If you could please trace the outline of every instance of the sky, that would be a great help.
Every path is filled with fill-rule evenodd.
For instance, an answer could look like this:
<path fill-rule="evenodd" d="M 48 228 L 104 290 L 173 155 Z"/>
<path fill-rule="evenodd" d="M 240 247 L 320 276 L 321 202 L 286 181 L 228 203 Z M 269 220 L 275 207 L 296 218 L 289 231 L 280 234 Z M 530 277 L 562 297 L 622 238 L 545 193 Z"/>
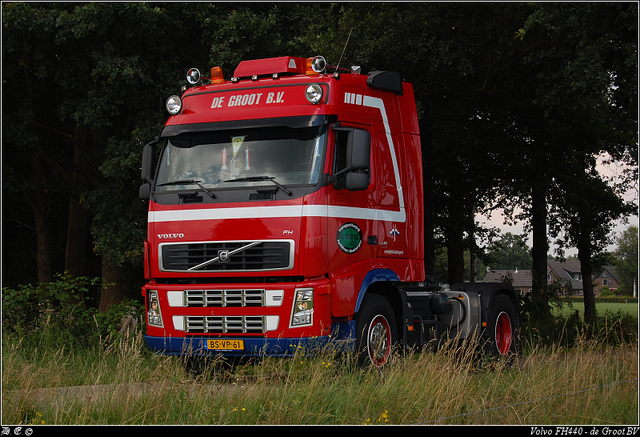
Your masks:
<path fill-rule="evenodd" d="M 492 214 L 491 219 L 481 215 L 476 215 L 476 221 L 480 223 L 483 227 L 494 227 L 499 228 L 502 234 L 510 233 L 520 235 L 524 234 L 523 224 L 519 223 L 513 226 L 504 225 L 504 216 L 502 210 L 497 210 Z M 628 224 L 621 221 L 617 221 L 614 229 L 612 237 L 616 237 L 620 235 L 625 230 L 632 225 L 638 226 L 638 216 L 628 217 Z M 605 177 L 614 178 L 621 172 L 621 168 L 614 164 L 606 165 L 600 160 L 599 171 Z M 635 189 L 628 191 L 625 195 L 625 200 L 630 201 L 635 199 L 636 205 L 638 204 L 638 182 L 637 180 Z M 577 249 L 572 248 L 565 251 L 565 256 L 577 255 Z M 617 246 L 612 238 L 612 244 L 608 247 L 608 251 L 614 251 Z M 530 247 L 532 246 L 532 236 L 530 233 L 527 240 Z M 550 240 L 550 251 L 553 255 L 554 246 Z"/>

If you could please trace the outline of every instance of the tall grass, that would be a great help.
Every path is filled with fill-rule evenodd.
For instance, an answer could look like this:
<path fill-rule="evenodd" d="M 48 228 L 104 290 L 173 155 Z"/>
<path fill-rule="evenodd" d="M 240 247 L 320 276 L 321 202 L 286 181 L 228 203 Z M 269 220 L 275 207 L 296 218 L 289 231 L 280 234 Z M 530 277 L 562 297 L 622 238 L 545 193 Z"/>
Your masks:
<path fill-rule="evenodd" d="M 396 356 L 392 366 L 382 371 L 358 368 L 350 355 L 337 357 L 328 351 L 312 357 L 304 354 L 288 359 L 265 358 L 256 362 L 241 363 L 230 369 L 214 359 L 197 375 L 187 372 L 179 357 L 154 356 L 146 350 L 140 334 L 91 349 L 44 349 L 27 347 L 14 337 L 3 334 L 2 377 L 2 423 L 7 424 L 350 424 L 628 424 L 638 423 L 638 343 L 612 347 L 598 339 L 579 338 L 570 350 L 562 346 L 530 349 L 510 366 L 501 361 L 482 363 L 453 344 L 433 352 Z"/>
<path fill-rule="evenodd" d="M 345 424 L 356 425 L 379 424 L 638 424 L 638 320 L 626 314 L 604 315 L 593 326 L 584 326 L 575 312 L 543 322 L 529 313 L 523 334 L 524 354 L 513 361 L 483 360 L 468 352 L 475 345 L 452 343 L 430 353 L 396 354 L 392 365 L 381 371 L 358 368 L 352 355 L 335 356 L 329 349 L 311 356 L 302 350 L 292 359 L 265 358 L 228 367 L 222 360 L 210 359 L 196 372 L 179 357 L 154 356 L 145 345 L 140 328 L 129 335 L 120 329 L 120 319 L 144 312 L 131 301 L 115 307 L 107 315 L 88 308 L 82 291 L 94 282 L 62 275 L 55 282 L 3 291 L 2 336 L 2 423 L 19 425 L 50 424 Z"/>

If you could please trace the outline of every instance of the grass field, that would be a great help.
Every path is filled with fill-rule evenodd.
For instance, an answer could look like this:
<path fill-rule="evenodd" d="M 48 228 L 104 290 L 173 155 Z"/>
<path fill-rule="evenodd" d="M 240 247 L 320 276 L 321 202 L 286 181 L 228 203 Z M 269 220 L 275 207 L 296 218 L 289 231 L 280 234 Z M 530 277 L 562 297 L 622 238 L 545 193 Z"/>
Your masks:
<path fill-rule="evenodd" d="M 638 303 L 623 303 L 601 302 L 596 303 L 596 310 L 598 314 L 604 315 L 605 313 L 616 314 L 617 312 L 626 313 L 636 317 L 638 316 Z M 564 305 L 560 312 L 565 315 L 567 315 L 573 311 L 577 310 L 581 319 L 584 315 L 584 304 L 580 302 L 578 303 L 574 303 L 570 306 Z"/>
<path fill-rule="evenodd" d="M 476 362 L 455 348 L 445 348 L 436 352 L 398 357 L 390 368 L 380 371 L 357 369 L 348 357 L 337 358 L 330 354 L 308 357 L 303 354 L 293 359 L 269 359 L 229 369 L 213 363 L 203 377 L 186 373 L 179 358 L 154 356 L 148 353 L 139 335 L 131 339 L 91 351 L 55 350 L 23 347 L 20 342 L 3 335 L 2 374 L 2 424 L 112 424 L 195 425 L 210 424 L 243 425 L 260 424 L 281 425 L 312 424 L 335 425 L 400 424 L 510 424 L 515 425 L 638 424 L 638 344 L 613 347 L 585 340 L 569 351 L 559 347 L 544 352 L 528 345 L 528 352 L 511 366 L 498 363 L 491 366 Z"/>

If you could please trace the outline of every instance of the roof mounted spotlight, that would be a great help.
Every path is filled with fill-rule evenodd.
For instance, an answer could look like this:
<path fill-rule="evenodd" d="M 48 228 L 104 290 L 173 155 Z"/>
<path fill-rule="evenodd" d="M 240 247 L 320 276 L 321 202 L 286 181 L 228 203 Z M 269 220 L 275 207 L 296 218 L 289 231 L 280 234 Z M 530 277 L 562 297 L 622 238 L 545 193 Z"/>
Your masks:
<path fill-rule="evenodd" d="M 196 85 L 200 80 L 201 79 L 201 75 L 200 71 L 196 68 L 191 68 L 187 73 L 187 82 L 192 85 Z"/>
<path fill-rule="evenodd" d="M 312 58 L 307 58 L 306 67 L 306 74 L 310 76 L 315 76 L 323 72 L 327 65 L 325 58 L 321 56 L 317 56 Z"/>

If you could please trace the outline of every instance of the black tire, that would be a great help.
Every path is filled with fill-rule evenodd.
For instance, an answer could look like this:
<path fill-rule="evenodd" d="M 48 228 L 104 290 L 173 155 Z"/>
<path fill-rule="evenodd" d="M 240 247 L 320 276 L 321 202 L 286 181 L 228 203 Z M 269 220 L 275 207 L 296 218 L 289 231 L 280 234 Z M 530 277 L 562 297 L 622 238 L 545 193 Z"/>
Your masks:
<path fill-rule="evenodd" d="M 355 317 L 356 321 L 356 339 L 358 363 L 361 367 L 372 366 L 379 368 L 383 367 L 389 362 L 394 345 L 397 339 L 397 330 L 395 316 L 388 301 L 379 295 L 372 294 L 365 296 L 360 309 Z"/>
<path fill-rule="evenodd" d="M 510 357 L 520 353 L 520 323 L 517 308 L 511 299 L 504 294 L 500 294 L 495 297 L 490 313 L 486 333 L 489 339 L 488 346 L 488 351 L 490 355 L 498 357 Z"/>

